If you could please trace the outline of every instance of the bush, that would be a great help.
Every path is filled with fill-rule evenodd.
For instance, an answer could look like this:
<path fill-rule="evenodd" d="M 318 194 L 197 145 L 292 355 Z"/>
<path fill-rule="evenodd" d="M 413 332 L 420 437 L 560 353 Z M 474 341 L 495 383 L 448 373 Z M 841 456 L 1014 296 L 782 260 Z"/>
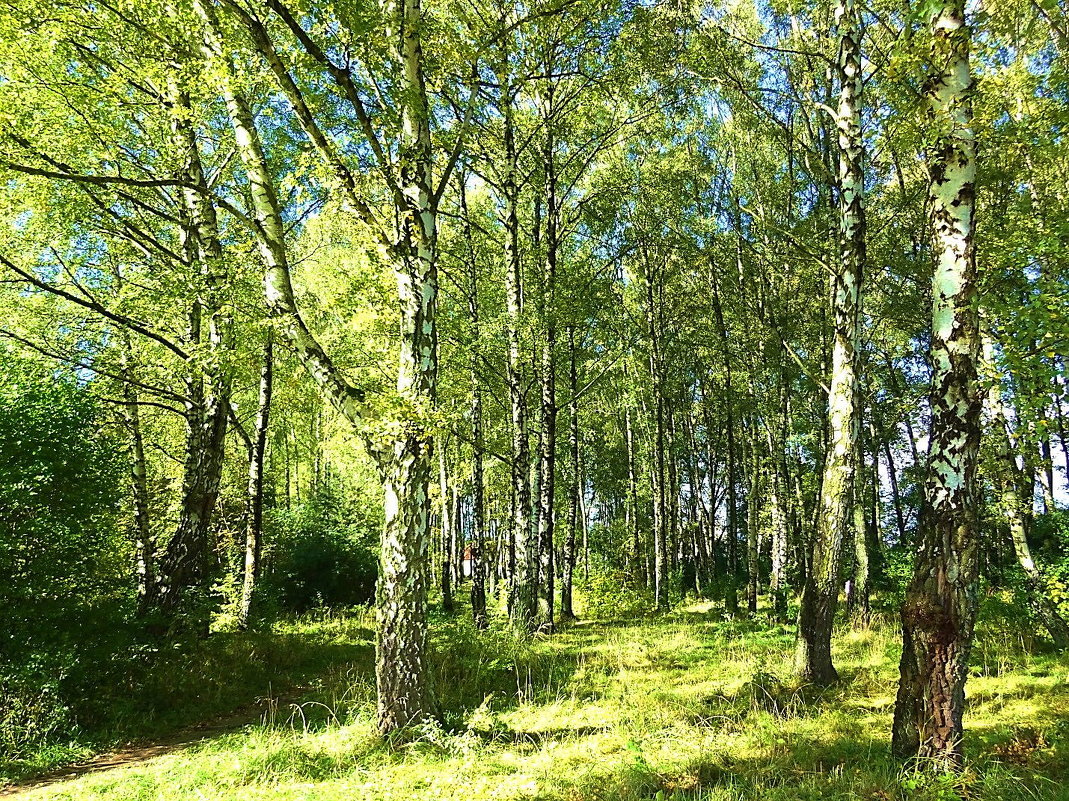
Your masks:
<path fill-rule="evenodd" d="M 624 571 L 614 571 L 593 565 L 588 579 L 578 583 L 579 611 L 581 616 L 601 620 L 625 618 L 648 613 L 654 606 L 652 594 L 650 590 L 633 586 Z"/>
<path fill-rule="evenodd" d="M 271 545 L 266 560 L 263 590 L 282 612 L 300 613 L 316 607 L 340 607 L 368 603 L 373 599 L 377 574 L 377 554 L 378 532 L 373 519 L 363 517 L 353 503 L 344 498 L 337 487 L 324 483 L 311 499 L 290 509 L 275 509 L 268 514 L 266 535 Z"/>
<path fill-rule="evenodd" d="M 1048 592 L 1064 616 L 1069 617 L 1069 510 L 1061 509 L 1039 516 L 1035 520 L 1031 535 L 1037 560 L 1043 565 L 1050 566 L 1046 570 L 1046 580 Z"/>
<path fill-rule="evenodd" d="M 13 370 L 0 354 L 0 479 L 0 607 L 6 612 L 0 620 L 0 655 L 13 656 L 16 651 L 48 649 L 51 638 L 77 636 L 88 608 L 99 598 L 122 592 L 126 572 L 126 558 L 129 552 L 117 530 L 116 521 L 120 491 L 121 456 L 116 443 L 101 433 L 100 413 L 90 394 L 71 379 L 46 378 Z"/>

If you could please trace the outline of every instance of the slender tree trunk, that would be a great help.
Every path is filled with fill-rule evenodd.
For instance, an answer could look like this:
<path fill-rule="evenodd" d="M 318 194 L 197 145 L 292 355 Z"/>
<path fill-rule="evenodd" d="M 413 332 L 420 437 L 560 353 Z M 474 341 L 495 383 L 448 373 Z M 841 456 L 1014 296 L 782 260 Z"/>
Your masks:
<path fill-rule="evenodd" d="M 466 238 L 469 245 L 468 301 L 472 332 L 470 363 L 470 372 L 472 388 L 471 413 L 473 435 L 472 500 L 472 526 L 470 547 L 471 601 L 473 620 L 477 628 L 481 630 L 488 628 L 487 607 L 486 572 L 484 565 L 484 545 L 486 536 L 484 476 L 484 430 L 482 396 L 483 390 L 479 375 L 479 355 L 477 344 L 480 340 L 480 312 L 478 286 L 478 266 L 475 253 L 466 196 L 465 178 L 461 175 L 460 192 Z"/>
<path fill-rule="evenodd" d="M 1054 493 L 1054 472 L 1050 434 L 1044 434 L 1038 437 L 1039 453 L 1039 469 L 1038 474 L 1040 478 L 1041 494 L 1044 514 L 1049 514 L 1055 510 Z M 1043 418 L 1042 423 L 1049 422 Z M 1043 430 L 1047 430 L 1046 425 Z"/>
<path fill-rule="evenodd" d="M 748 477 L 746 497 L 747 507 L 746 531 L 747 535 L 747 610 L 750 615 L 756 615 L 758 604 L 759 570 L 759 557 L 760 501 L 762 484 L 756 439 L 758 434 L 753 428 L 757 423 L 751 423 L 751 430 L 744 450 L 748 453 L 747 468 Z"/>
<path fill-rule="evenodd" d="M 770 469 L 769 486 L 769 496 L 772 526 L 770 592 L 774 618 L 782 622 L 787 620 L 788 588 L 787 583 L 788 526 L 787 499 L 783 450 L 786 444 L 786 436 L 781 436 L 782 442 L 777 442 L 769 429 L 768 436 Z M 786 380 L 781 377 L 781 432 L 786 433 Z"/>
<path fill-rule="evenodd" d="M 243 586 L 238 618 L 239 628 L 246 628 L 251 615 L 256 584 L 259 578 L 262 552 L 264 464 L 273 387 L 273 332 L 268 328 L 265 339 L 259 386 L 257 417 L 249 457 L 249 465 L 246 495 L 246 523 Z"/>
<path fill-rule="evenodd" d="M 379 729 L 386 733 L 433 716 L 426 666 L 430 489 L 433 440 L 426 421 L 406 420 L 406 430 L 379 461 L 384 478 L 385 518 L 377 593 L 378 622 L 376 660 Z M 407 201 L 398 210 L 396 275 L 401 315 L 397 394 L 405 404 L 416 410 L 432 409 L 436 401 L 437 373 L 437 219 L 432 170 L 430 115 L 424 79 L 420 31 L 425 25 L 419 0 L 391 0 L 387 28 L 393 42 L 402 102 L 399 179 L 400 197 Z"/>
<path fill-rule="evenodd" d="M 541 304 L 544 328 L 541 350 L 541 429 L 539 463 L 538 540 L 540 567 L 538 589 L 538 625 L 553 631 L 555 611 L 555 561 L 554 557 L 556 427 L 556 375 L 555 352 L 556 344 L 555 289 L 558 252 L 558 213 L 556 193 L 554 139 L 551 131 L 547 136 L 544 158 L 546 199 L 546 232 Z M 552 108 L 552 86 L 547 103 Z"/>
<path fill-rule="evenodd" d="M 646 580 L 638 511 L 638 482 L 634 433 L 630 406 L 625 411 L 625 444 L 627 455 L 628 481 L 628 494 L 630 505 L 630 518 L 632 542 L 631 552 L 632 562 L 632 569 L 636 585 L 646 585 Z"/>
<path fill-rule="evenodd" d="M 653 472 L 653 543 L 654 547 L 653 574 L 654 597 L 658 611 L 666 611 L 669 607 L 668 581 L 669 573 L 666 510 L 666 444 L 664 366 L 661 352 L 659 308 L 656 292 L 659 277 L 652 274 L 652 265 L 648 254 L 644 254 L 644 279 L 646 299 L 647 334 L 650 342 L 649 367 L 652 384 L 654 411 Z"/>
<path fill-rule="evenodd" d="M 976 469 L 980 435 L 980 395 L 976 378 L 979 347 L 973 217 L 976 164 L 971 105 L 973 82 L 969 65 L 969 33 L 965 23 L 964 0 L 944 0 L 932 13 L 932 73 L 925 92 L 934 139 L 928 155 L 935 259 L 931 353 L 933 366 L 928 464 L 915 570 L 902 607 L 903 650 L 892 734 L 892 750 L 899 756 L 919 756 L 932 768 L 960 768 L 963 758 L 962 745 L 964 693 L 977 606 L 978 551 Z"/>
<path fill-rule="evenodd" d="M 1064 383 L 1059 383 L 1054 399 L 1055 418 L 1057 422 L 1057 429 L 1064 462 L 1063 466 L 1065 478 L 1065 486 L 1069 489 L 1069 436 L 1065 418 L 1064 407 L 1066 396 Z M 1065 369 L 1065 362 L 1061 361 L 1061 365 L 1063 372 Z"/>
<path fill-rule="evenodd" d="M 186 597 L 192 592 L 204 596 L 212 553 L 211 528 L 221 478 L 230 399 L 231 381 L 223 350 L 232 348 L 229 315 L 220 296 L 226 275 L 215 210 L 208 195 L 196 134 L 193 129 L 188 94 L 171 84 L 170 93 L 175 113 L 172 129 L 175 141 L 184 155 L 183 174 L 189 186 L 182 190 L 182 212 L 187 222 L 184 238 L 184 254 L 193 274 L 203 281 L 204 293 L 195 300 L 190 317 L 189 338 L 194 347 L 203 345 L 203 321 L 207 317 L 207 348 L 215 364 L 206 372 L 198 365 L 188 364 L 187 442 L 183 479 L 183 496 L 176 529 L 158 561 L 159 587 L 154 599 L 156 608 L 174 623 L 188 624 L 207 635 L 208 613 L 203 598 Z M 188 621 L 178 620 L 182 611 L 192 613 Z"/>
<path fill-rule="evenodd" d="M 151 528 L 146 460 L 141 425 L 137 393 L 133 383 L 134 375 L 129 335 L 123 330 L 123 347 L 122 364 L 124 412 L 125 423 L 130 437 L 130 475 L 133 506 L 133 525 L 135 549 L 135 569 L 137 581 L 137 606 L 139 614 L 143 614 L 153 607 L 157 585 L 155 541 Z"/>
<path fill-rule="evenodd" d="M 677 431 L 673 406 L 669 401 L 666 405 L 667 435 L 666 457 L 667 461 L 667 509 L 668 525 L 669 569 L 672 574 L 678 575 L 680 557 L 682 553 L 683 532 L 680 503 L 679 471 L 676 456 Z"/>
<path fill-rule="evenodd" d="M 834 279 L 834 330 L 831 379 L 827 415 L 829 438 L 821 484 L 820 511 L 812 560 L 802 595 L 798 620 L 796 672 L 803 681 L 826 685 L 839 678 L 831 659 L 831 639 L 839 592 L 839 563 L 843 540 L 849 526 L 858 432 L 857 385 L 857 354 L 863 266 L 865 259 L 865 218 L 863 202 L 863 146 L 860 111 L 861 67 L 859 13 L 854 0 L 840 0 L 834 11 L 841 39 L 838 66 L 840 93 L 836 122 L 838 128 L 840 257 Z"/>
<path fill-rule="evenodd" d="M 579 518 L 582 534 L 583 568 L 584 581 L 589 581 L 590 559 L 589 541 L 588 536 L 589 527 L 588 523 L 589 519 L 586 501 L 585 484 L 585 463 L 582 448 L 580 448 L 579 457 L 579 495 L 578 500 L 580 513 Z"/>
<path fill-rule="evenodd" d="M 774 615 L 777 620 L 785 621 L 787 617 L 788 586 L 786 577 L 787 559 L 787 517 L 784 510 L 785 497 L 782 488 L 782 482 L 779 469 L 775 469 L 769 484 L 772 521 L 772 559 L 770 579 L 770 590 Z"/>
<path fill-rule="evenodd" d="M 881 430 L 881 444 L 883 449 L 892 495 L 892 500 L 900 543 L 905 543 L 907 538 L 905 518 L 901 496 L 898 483 L 897 466 L 894 460 L 889 436 L 885 430 Z"/>
<path fill-rule="evenodd" d="M 738 589 L 737 580 L 738 574 L 737 543 L 738 539 L 737 456 L 734 401 L 731 366 L 729 352 L 729 336 L 725 322 L 717 284 L 714 276 L 711 284 L 712 292 L 713 308 L 721 340 L 722 359 L 725 376 L 725 397 L 727 444 L 727 525 L 726 534 L 727 579 L 725 589 L 725 612 L 733 617 L 738 611 Z"/>
<path fill-rule="evenodd" d="M 708 590 L 709 568 L 709 554 L 705 529 L 706 514 L 704 501 L 701 497 L 701 487 L 703 483 L 700 477 L 699 452 L 694 431 L 695 426 L 692 409 L 685 419 L 684 426 L 687 450 L 685 458 L 686 477 L 688 488 L 688 527 L 691 531 L 694 577 L 694 588 L 698 597 L 706 597 Z"/>
<path fill-rule="evenodd" d="M 529 473 L 530 466 L 525 397 L 522 382 L 520 330 L 523 307 L 522 274 L 519 239 L 517 160 L 512 109 L 514 91 L 508 78 L 508 53 L 503 56 L 501 81 L 505 152 L 505 172 L 501 186 L 504 205 L 505 245 L 505 288 L 506 292 L 508 356 L 507 371 L 512 421 L 512 489 L 514 500 L 512 528 L 512 540 L 515 556 L 510 612 L 514 624 L 521 630 L 532 631 L 537 621 L 537 546 L 532 537 Z"/>
<path fill-rule="evenodd" d="M 459 591 L 463 583 L 463 575 L 461 567 L 463 556 L 465 535 L 463 514 L 462 487 L 461 482 L 454 479 L 452 487 L 452 510 L 451 514 L 453 522 L 449 544 L 451 549 L 450 563 L 451 567 L 451 583 L 455 591 Z"/>
<path fill-rule="evenodd" d="M 665 451 L 663 409 L 663 401 L 658 390 L 654 389 L 656 412 L 655 417 L 654 468 L 650 475 L 653 481 L 653 508 L 654 560 L 653 564 L 654 594 L 658 611 L 665 611 L 669 608 L 668 587 L 669 566 L 667 552 L 665 494 Z"/>
<path fill-rule="evenodd" d="M 378 724 L 381 731 L 390 732 L 433 715 L 425 670 L 427 593 L 429 580 L 429 492 L 432 470 L 432 439 L 424 416 L 434 407 L 437 378 L 436 313 L 438 287 L 435 260 L 437 244 L 437 198 L 433 187 L 430 115 L 422 68 L 423 60 L 420 33 L 424 24 L 418 0 L 391 0 L 382 11 L 397 82 L 400 123 L 397 151 L 401 156 L 390 188 L 395 201 L 395 231 L 389 248 L 394 264 L 401 315 L 397 394 L 404 407 L 414 410 L 414 418 L 403 420 L 393 441 L 368 443 L 378 462 L 384 490 L 385 519 L 381 545 L 377 603 L 376 677 L 378 692 Z M 205 0 L 195 0 L 195 10 L 204 23 L 204 53 L 221 88 L 235 135 L 239 157 L 247 175 L 261 254 L 265 264 L 265 296 L 279 327 L 321 392 L 356 426 L 369 414 L 364 392 L 347 382 L 307 327 L 298 310 L 291 281 L 284 224 L 275 187 L 247 99 L 235 89 L 234 70 L 213 6 Z"/>
<path fill-rule="evenodd" d="M 854 484 L 853 519 L 854 572 L 847 614 L 857 623 L 867 627 L 870 617 L 870 582 L 871 556 L 869 546 L 869 528 L 865 511 L 864 474 L 859 468 Z"/>
<path fill-rule="evenodd" d="M 451 614 L 454 610 L 454 603 L 452 585 L 452 541 L 454 526 L 453 515 L 454 509 L 451 500 L 445 443 L 439 443 L 439 449 L 440 529 L 440 587 L 442 595 L 442 610 Z"/>
<path fill-rule="evenodd" d="M 569 326 L 567 330 L 569 354 L 569 445 L 572 482 L 569 501 L 569 527 L 565 546 L 561 595 L 561 619 L 568 620 L 575 620 L 572 598 L 573 580 L 576 561 L 576 537 L 579 518 L 580 496 L 582 492 L 579 459 L 578 393 L 574 326 Z"/>

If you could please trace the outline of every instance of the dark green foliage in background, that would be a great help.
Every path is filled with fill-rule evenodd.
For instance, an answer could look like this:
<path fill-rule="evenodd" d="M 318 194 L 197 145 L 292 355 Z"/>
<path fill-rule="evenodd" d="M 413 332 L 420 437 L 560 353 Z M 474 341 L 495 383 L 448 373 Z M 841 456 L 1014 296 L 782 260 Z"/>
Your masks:
<path fill-rule="evenodd" d="M 309 500 L 291 507 L 272 510 L 267 517 L 267 539 L 271 546 L 266 558 L 262 592 L 283 612 L 301 613 L 316 607 L 341 607 L 367 603 L 373 599 L 377 572 L 378 525 L 373 514 L 368 514 L 357 496 L 351 497 L 329 482 L 321 482 Z"/>
<path fill-rule="evenodd" d="M 97 660 L 92 654 L 128 615 L 132 600 L 128 561 L 130 550 L 118 526 L 118 506 L 123 485 L 121 445 L 102 432 L 104 413 L 75 376 L 38 370 L 0 351 L 0 576 L 0 695 L 0 745 L 6 753 L 16 752 L 21 745 L 63 730 L 69 723 L 71 685 L 82 684 L 86 667 Z"/>
<path fill-rule="evenodd" d="M 129 593 L 128 549 L 121 540 L 116 523 L 122 486 L 120 445 L 101 432 L 104 417 L 94 399 L 70 376 L 38 373 L 0 355 L 0 523 L 0 605 L 6 612 L 0 620 L 0 654 L 39 650 L 55 640 L 81 636 L 80 627 L 99 613 L 99 603 L 116 603 Z"/>

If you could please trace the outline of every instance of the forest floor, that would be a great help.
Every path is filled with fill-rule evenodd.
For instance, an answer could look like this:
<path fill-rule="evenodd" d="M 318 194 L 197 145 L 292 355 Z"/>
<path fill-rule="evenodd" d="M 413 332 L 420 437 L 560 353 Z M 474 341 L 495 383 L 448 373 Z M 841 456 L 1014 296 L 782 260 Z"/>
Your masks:
<path fill-rule="evenodd" d="M 321 617 L 310 623 L 320 641 L 352 645 L 363 656 L 327 669 L 298 702 L 271 701 L 256 722 L 149 749 L 98 770 L 19 789 L 17 796 L 25 801 L 97 799 L 319 801 L 362 799 L 558 799 L 562 801 L 702 799 L 833 800 L 1069 799 L 1069 655 L 1047 652 L 996 624 L 981 625 L 968 686 L 967 769 L 959 776 L 932 776 L 890 759 L 888 751 L 899 647 L 896 628 L 889 619 L 837 632 L 835 656 L 843 681 L 824 691 L 794 685 L 790 678 L 793 627 L 764 620 L 726 620 L 709 604 L 692 604 L 665 616 L 614 621 L 585 621 L 524 643 L 502 629 L 479 634 L 464 620 L 435 620 L 432 663 L 445 726 L 428 726 L 403 741 L 384 740 L 375 731 L 368 620 L 360 614 Z"/>

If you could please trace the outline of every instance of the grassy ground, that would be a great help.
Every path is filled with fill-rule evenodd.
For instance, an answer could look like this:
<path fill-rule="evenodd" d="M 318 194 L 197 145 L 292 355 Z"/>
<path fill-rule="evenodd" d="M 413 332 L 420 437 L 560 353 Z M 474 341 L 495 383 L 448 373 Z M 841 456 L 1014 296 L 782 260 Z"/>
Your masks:
<path fill-rule="evenodd" d="M 379 799 L 561 799 L 567 801 L 661 799 L 867 799 L 1069 799 L 1069 682 L 1069 656 L 1038 652 L 990 627 L 981 632 L 968 689 L 967 736 L 968 768 L 961 777 L 929 777 L 891 760 L 887 752 L 898 656 L 897 630 L 887 622 L 837 633 L 835 657 L 844 681 L 823 693 L 793 686 L 789 678 L 792 628 L 763 622 L 724 621 L 707 605 L 692 605 L 665 617 L 584 623 L 526 644 L 501 629 L 478 635 L 464 620 L 436 624 L 433 663 L 445 727 L 429 727 L 405 743 L 385 741 L 374 732 L 368 621 L 360 616 L 322 618 L 302 624 L 304 637 L 354 650 L 355 658 L 332 666 L 320 675 L 302 702 L 269 705 L 264 723 L 143 763 L 33 790 L 25 799 L 263 800 L 268 801 Z"/>

